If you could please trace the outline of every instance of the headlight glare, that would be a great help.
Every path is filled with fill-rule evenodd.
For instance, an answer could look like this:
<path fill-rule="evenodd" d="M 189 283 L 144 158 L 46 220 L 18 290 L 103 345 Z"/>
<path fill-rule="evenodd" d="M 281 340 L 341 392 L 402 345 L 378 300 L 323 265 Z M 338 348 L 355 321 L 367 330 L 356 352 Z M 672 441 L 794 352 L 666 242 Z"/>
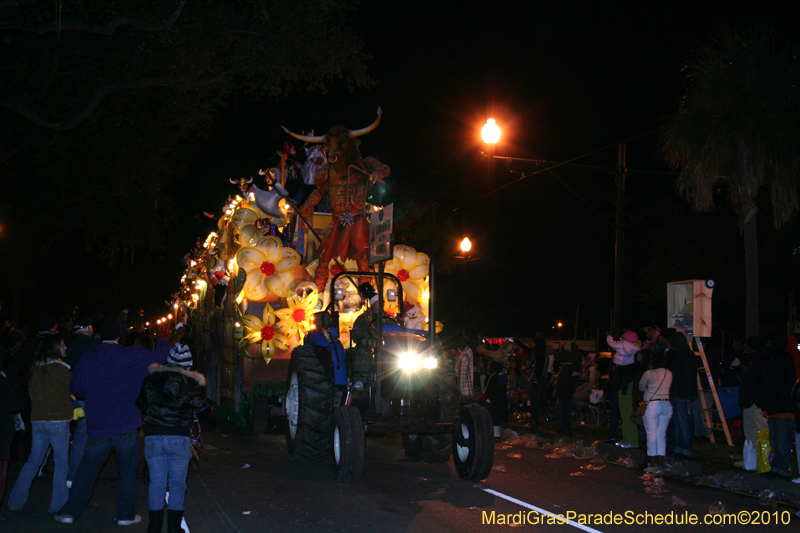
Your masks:
<path fill-rule="evenodd" d="M 398 357 L 398 366 L 403 369 L 407 371 L 411 371 L 417 369 L 421 366 L 421 359 L 419 355 L 415 353 L 411 352 L 407 352 L 402 354 Z"/>

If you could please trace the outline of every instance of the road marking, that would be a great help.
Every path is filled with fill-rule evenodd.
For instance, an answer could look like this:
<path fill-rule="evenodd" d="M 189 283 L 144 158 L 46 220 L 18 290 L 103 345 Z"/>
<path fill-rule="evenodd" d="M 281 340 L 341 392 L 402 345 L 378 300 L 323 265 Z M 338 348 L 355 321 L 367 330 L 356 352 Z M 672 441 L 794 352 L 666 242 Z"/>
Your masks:
<path fill-rule="evenodd" d="M 559 518 L 559 514 L 551 512 L 528 503 L 488 488 L 482 488 L 481 490 L 531 510 L 543 515 L 555 517 L 574 527 L 590 533 L 604 533 L 585 525 L 574 522 L 563 517 L 562 514 Z"/>

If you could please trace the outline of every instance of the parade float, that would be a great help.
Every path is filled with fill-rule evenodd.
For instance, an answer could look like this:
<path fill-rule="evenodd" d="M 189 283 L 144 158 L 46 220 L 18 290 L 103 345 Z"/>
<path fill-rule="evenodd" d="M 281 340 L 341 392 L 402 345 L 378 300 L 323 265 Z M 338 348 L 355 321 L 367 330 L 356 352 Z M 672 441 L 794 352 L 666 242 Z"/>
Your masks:
<path fill-rule="evenodd" d="M 288 455 L 294 460 L 320 461 L 332 457 L 334 477 L 341 482 L 358 482 L 364 469 L 366 435 L 401 434 L 406 456 L 430 462 L 453 460 L 460 478 L 479 481 L 489 475 L 494 455 L 492 420 L 486 408 L 476 403 L 459 405 L 453 360 L 443 356 L 433 315 L 433 264 L 429 256 L 406 245 L 392 245 L 392 207 L 368 202 L 369 190 L 389 176 L 390 168 L 373 158 L 360 156 L 359 137 L 376 128 L 380 120 L 380 108 L 375 123 L 359 131 L 335 125 L 322 137 L 285 132 L 305 144 L 299 149 L 286 142 L 278 167 L 258 171 L 264 186 L 252 179 L 233 180 L 240 190 L 225 206 L 214 230 L 185 258 L 186 270 L 172 305 L 177 315 L 195 325 L 197 367 L 208 376 L 208 396 L 220 405 L 219 412 L 257 432 L 270 428 L 270 421 L 278 420 L 285 428 Z M 303 187 L 289 187 L 300 173 Z M 301 150 L 306 154 L 305 160 L 291 160 Z"/>
<path fill-rule="evenodd" d="M 208 395 L 238 424 L 252 424 L 251 409 L 257 398 L 283 393 L 291 352 L 314 326 L 314 314 L 329 306 L 335 292 L 343 296 L 334 303 L 339 315 L 340 340 L 348 347 L 351 327 L 365 308 L 356 288 L 360 280 L 344 275 L 332 286 L 331 280 L 339 272 L 373 270 L 368 260 L 369 216 L 383 206 L 366 201 L 369 191 L 379 189 L 391 170 L 372 157 L 361 158 L 358 138 L 379 126 L 381 110 L 372 125 L 356 131 L 336 125 L 325 135 L 300 135 L 285 129 L 291 139 L 278 152 L 279 165 L 258 171 L 258 176 L 229 181 L 238 188 L 223 207 L 214 231 L 198 241 L 194 249 L 184 257 L 185 269 L 180 288 L 169 305 L 177 323 L 180 316 L 193 326 L 198 367 L 208 375 Z M 429 257 L 409 246 L 395 245 L 393 258 L 385 263 L 385 271 L 395 275 L 402 286 L 407 314 L 399 318 L 418 330 L 427 330 Z M 385 311 L 393 316 L 399 314 L 399 303 L 385 298 Z M 386 281 L 384 295 L 397 290 L 395 281 Z"/>

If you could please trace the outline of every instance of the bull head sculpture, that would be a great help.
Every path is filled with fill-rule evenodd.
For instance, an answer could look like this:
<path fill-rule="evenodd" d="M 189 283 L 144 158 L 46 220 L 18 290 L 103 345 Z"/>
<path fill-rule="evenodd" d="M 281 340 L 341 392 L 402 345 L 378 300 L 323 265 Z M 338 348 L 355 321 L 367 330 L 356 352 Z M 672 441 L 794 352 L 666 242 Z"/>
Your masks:
<path fill-rule="evenodd" d="M 299 140 L 310 143 L 322 143 L 322 152 L 326 154 L 328 162 L 332 164 L 351 164 L 356 163 L 360 157 L 357 137 L 363 135 L 372 131 L 379 125 L 382 113 L 380 106 L 377 111 L 377 118 L 371 125 L 365 128 L 357 130 L 351 130 L 342 126 L 333 126 L 326 135 L 319 136 L 309 135 L 302 135 L 291 132 L 288 128 L 282 127 L 284 131 L 293 137 Z"/>
<path fill-rule="evenodd" d="M 242 177 L 237 179 L 229 178 L 230 183 L 238 186 L 243 196 L 245 195 L 250 185 L 254 182 L 252 177 L 248 178 L 250 179 Z"/>

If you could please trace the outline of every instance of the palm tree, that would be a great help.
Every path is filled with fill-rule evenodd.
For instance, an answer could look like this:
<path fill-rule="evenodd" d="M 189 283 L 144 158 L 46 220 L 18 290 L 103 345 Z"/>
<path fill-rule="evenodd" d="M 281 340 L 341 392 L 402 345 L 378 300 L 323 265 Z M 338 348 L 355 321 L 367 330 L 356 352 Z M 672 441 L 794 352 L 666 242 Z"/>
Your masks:
<path fill-rule="evenodd" d="M 661 148 L 668 163 L 680 172 L 677 183 L 679 190 L 690 202 L 696 211 L 711 211 L 714 207 L 713 191 L 718 183 L 726 185 L 729 200 L 739 216 L 740 230 L 744 242 L 746 277 L 746 297 L 745 332 L 747 336 L 759 334 L 759 299 L 757 217 L 760 190 L 769 189 L 774 225 L 778 229 L 798 212 L 798 186 L 800 175 L 800 67 L 796 50 L 778 49 L 772 32 L 757 27 L 744 36 L 724 28 L 708 47 L 696 54 L 683 70 L 685 81 L 678 111 L 665 126 L 661 140 Z"/>

